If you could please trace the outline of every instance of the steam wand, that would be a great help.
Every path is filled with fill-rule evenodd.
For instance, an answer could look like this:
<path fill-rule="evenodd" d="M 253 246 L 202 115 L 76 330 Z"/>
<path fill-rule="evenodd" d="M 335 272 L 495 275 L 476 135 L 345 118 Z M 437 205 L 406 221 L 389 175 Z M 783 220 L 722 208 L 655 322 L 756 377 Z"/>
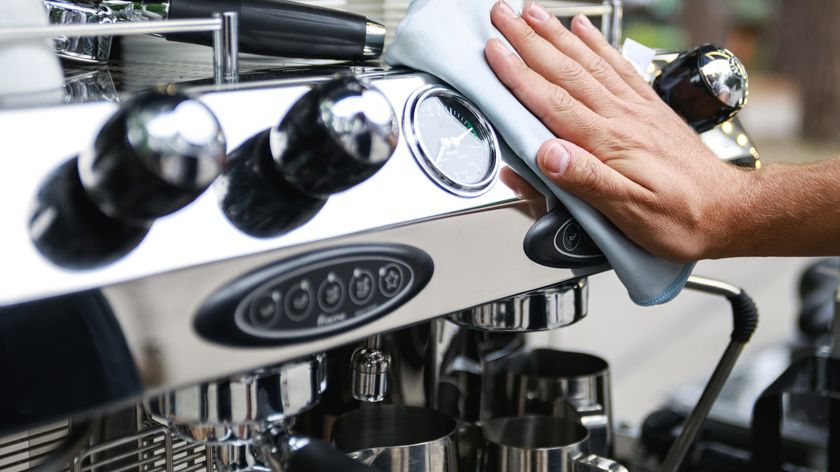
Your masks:
<path fill-rule="evenodd" d="M 679 436 L 667 454 L 661 470 L 665 472 L 677 472 L 684 459 L 733 369 L 738 357 L 756 329 L 758 321 L 758 310 L 753 300 L 741 289 L 727 283 L 703 277 L 691 276 L 685 286 L 690 289 L 727 298 L 732 307 L 733 321 L 733 329 L 730 342 L 726 349 L 695 407 L 687 419 Z"/>

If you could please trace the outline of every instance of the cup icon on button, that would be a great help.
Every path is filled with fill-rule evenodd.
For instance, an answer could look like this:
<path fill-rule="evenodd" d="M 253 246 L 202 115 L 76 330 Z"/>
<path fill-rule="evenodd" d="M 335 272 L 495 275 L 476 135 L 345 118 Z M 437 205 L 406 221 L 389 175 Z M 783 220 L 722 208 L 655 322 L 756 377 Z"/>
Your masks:
<path fill-rule="evenodd" d="M 352 301 L 356 304 L 361 306 L 369 302 L 374 294 L 374 278 L 372 274 L 366 270 L 360 269 L 355 269 L 350 283 L 349 294 Z"/>

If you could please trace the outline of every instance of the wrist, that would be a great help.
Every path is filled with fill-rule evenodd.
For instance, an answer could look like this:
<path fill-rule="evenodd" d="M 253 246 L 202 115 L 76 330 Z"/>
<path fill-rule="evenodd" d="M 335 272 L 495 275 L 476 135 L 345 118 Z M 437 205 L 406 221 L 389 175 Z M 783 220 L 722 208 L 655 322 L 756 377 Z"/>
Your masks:
<path fill-rule="evenodd" d="M 721 173 L 720 178 L 715 180 L 719 183 L 711 190 L 710 203 L 706 213 L 709 224 L 705 237 L 703 259 L 720 259 L 744 255 L 745 246 L 751 242 L 750 234 L 755 232 L 756 205 L 758 200 L 758 189 L 763 186 L 762 182 L 767 179 L 767 168 L 758 170 L 739 168 L 726 163 L 726 171 Z"/>

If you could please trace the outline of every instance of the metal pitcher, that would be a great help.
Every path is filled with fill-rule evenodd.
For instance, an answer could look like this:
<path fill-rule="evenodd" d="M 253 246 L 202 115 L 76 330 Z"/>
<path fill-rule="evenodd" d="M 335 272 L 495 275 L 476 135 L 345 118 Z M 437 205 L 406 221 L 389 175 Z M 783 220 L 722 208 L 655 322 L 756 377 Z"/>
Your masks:
<path fill-rule="evenodd" d="M 503 402 L 509 409 L 499 416 L 543 415 L 562 416 L 566 401 L 572 405 L 581 417 L 581 422 L 590 432 L 590 447 L 594 453 L 608 456 L 612 454 L 612 423 L 609 366 L 605 359 L 589 354 L 543 349 L 518 353 L 505 360 L 500 368 L 504 383 Z"/>
<path fill-rule="evenodd" d="M 582 424 L 569 418 L 550 416 L 521 416 L 523 417 L 498 418 L 485 421 L 483 425 L 485 444 L 481 472 L 585 472 L 594 471 L 627 472 L 626 468 L 611 460 L 589 453 L 589 432 Z"/>
<path fill-rule="evenodd" d="M 458 456 L 456 436 L 457 432 L 457 424 L 453 418 L 441 412 L 426 408 L 392 405 L 382 405 L 353 411 L 340 416 L 333 425 L 332 440 L 336 447 L 352 458 L 367 465 L 371 465 L 387 472 L 457 472 Z"/>

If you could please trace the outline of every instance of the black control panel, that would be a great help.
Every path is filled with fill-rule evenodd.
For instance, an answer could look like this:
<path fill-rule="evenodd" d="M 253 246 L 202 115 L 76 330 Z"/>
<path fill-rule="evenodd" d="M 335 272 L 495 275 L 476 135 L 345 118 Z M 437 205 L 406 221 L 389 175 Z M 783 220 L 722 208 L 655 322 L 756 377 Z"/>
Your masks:
<path fill-rule="evenodd" d="M 195 328 L 203 337 L 219 343 L 237 345 L 275 345 L 288 344 L 337 333 L 365 323 L 391 312 L 412 298 L 429 282 L 433 271 L 433 262 L 425 252 L 410 246 L 387 244 L 377 245 L 345 246 L 306 254 L 258 269 L 237 279 L 220 289 L 204 303 L 195 320 Z"/>
<path fill-rule="evenodd" d="M 545 215 L 533 225 L 527 234 L 523 244 L 526 255 L 535 262 L 545 266 L 559 268 L 575 268 L 599 265 L 607 262 L 604 255 L 566 208 L 561 206 Z"/>

